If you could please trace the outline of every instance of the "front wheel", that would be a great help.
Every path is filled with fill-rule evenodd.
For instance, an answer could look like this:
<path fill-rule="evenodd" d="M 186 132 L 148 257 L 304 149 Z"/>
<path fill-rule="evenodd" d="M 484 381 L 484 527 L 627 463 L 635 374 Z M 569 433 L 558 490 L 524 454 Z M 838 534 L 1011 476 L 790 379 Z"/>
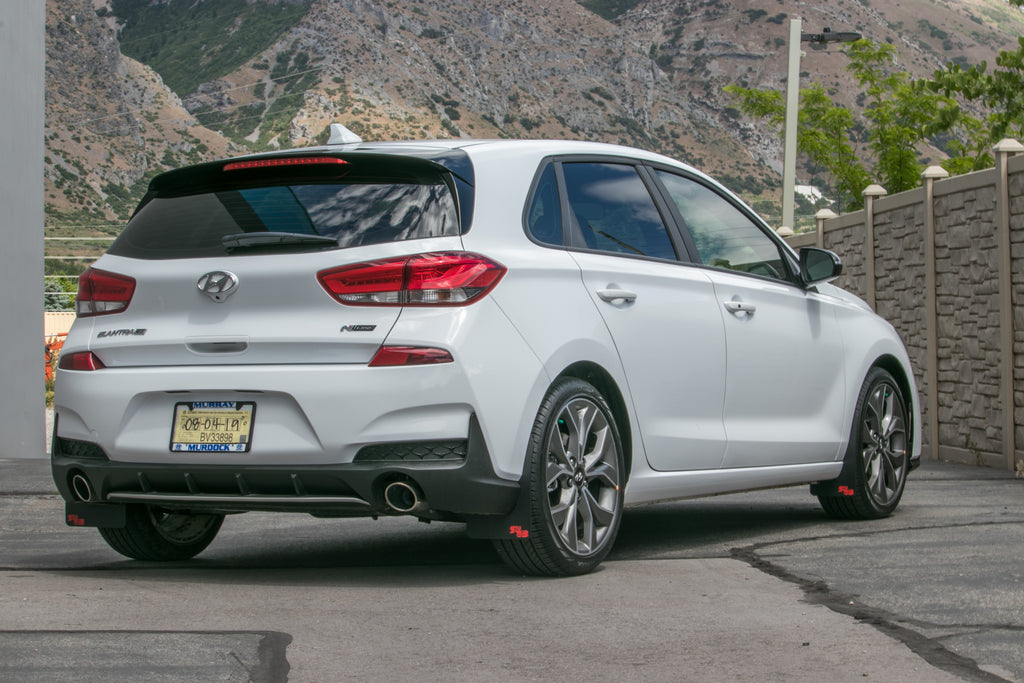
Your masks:
<path fill-rule="evenodd" d="M 220 529 L 224 516 L 217 514 L 196 514 L 169 510 L 150 505 L 132 504 L 126 507 L 126 526 L 121 528 L 99 528 L 100 535 L 117 552 L 131 559 L 157 561 L 176 561 L 190 559 L 206 548 L 212 541 Z"/>
<path fill-rule="evenodd" d="M 529 464 L 524 481 L 529 490 L 530 524 L 527 535 L 520 539 L 495 541 L 495 546 L 502 559 L 513 568 L 526 574 L 560 576 L 584 574 L 594 569 L 608 554 L 618 531 L 623 509 L 625 474 L 620 436 L 611 409 L 602 395 L 590 383 L 574 378 L 562 378 L 551 387 L 536 417 L 527 454 Z"/>
<path fill-rule="evenodd" d="M 839 487 L 841 491 L 818 496 L 824 511 L 835 517 L 849 519 L 875 519 L 889 516 L 898 506 L 904 490 L 909 464 L 910 438 L 906 405 L 898 385 L 890 373 L 876 366 L 868 373 L 859 395 L 849 444 L 843 468 L 854 468 L 851 486 Z"/>

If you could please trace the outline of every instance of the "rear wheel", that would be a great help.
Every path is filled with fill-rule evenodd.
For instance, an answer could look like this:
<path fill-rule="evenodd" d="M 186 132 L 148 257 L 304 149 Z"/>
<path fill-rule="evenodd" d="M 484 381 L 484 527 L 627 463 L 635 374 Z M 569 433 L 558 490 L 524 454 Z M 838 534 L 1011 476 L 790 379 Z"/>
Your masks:
<path fill-rule="evenodd" d="M 563 576 L 583 574 L 593 570 L 607 555 L 613 543 L 621 521 L 625 475 L 621 442 L 613 414 L 603 396 L 590 383 L 574 378 L 564 378 L 553 385 L 541 406 L 534 424 L 528 453 L 529 467 L 525 478 L 530 501 L 530 526 L 524 539 L 494 541 L 499 554 L 512 568 L 527 574 Z"/>
<path fill-rule="evenodd" d="M 195 514 L 170 510 L 148 505 L 133 504 L 126 507 L 126 526 L 122 528 L 99 528 L 100 534 L 111 547 L 121 554 L 132 559 L 156 561 L 173 561 L 190 559 L 206 548 L 212 541 L 220 529 L 224 516 L 216 514 Z"/>
<path fill-rule="evenodd" d="M 906 405 L 898 385 L 890 373 L 880 368 L 874 368 L 868 373 L 860 393 L 844 467 L 854 467 L 853 484 L 840 494 L 820 495 L 819 500 L 824 510 L 834 517 L 850 519 L 874 519 L 888 516 L 896 509 L 904 491 L 909 462 L 908 448 L 910 443 Z"/>

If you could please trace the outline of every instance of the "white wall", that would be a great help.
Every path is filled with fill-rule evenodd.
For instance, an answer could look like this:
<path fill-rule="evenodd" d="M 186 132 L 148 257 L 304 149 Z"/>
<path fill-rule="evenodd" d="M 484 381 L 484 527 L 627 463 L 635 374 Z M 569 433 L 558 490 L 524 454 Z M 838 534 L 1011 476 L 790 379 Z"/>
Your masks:
<path fill-rule="evenodd" d="M 45 3 L 41 0 L 4 0 L 0 16 L 0 137 L 0 314 L 0 458 L 45 457 L 44 424 L 44 389 L 42 292 L 43 288 L 43 148 L 44 127 Z"/>

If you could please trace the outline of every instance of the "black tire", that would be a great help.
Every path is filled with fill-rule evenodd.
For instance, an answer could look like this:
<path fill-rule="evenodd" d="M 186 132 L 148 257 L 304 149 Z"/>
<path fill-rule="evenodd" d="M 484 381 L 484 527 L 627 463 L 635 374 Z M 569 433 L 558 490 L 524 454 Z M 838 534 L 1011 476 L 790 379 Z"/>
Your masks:
<path fill-rule="evenodd" d="M 177 561 L 190 559 L 205 549 L 212 541 L 220 529 L 224 516 L 216 514 L 195 514 L 168 510 L 154 506 L 133 504 L 126 507 L 126 526 L 122 528 L 99 528 L 100 535 L 117 552 L 132 559 L 152 561 Z"/>
<path fill-rule="evenodd" d="M 859 393 L 850 439 L 844 462 L 844 470 L 852 468 L 852 486 L 847 486 L 844 494 L 837 494 L 833 486 L 827 495 L 818 495 L 820 504 L 829 515 L 843 519 L 876 519 L 888 516 L 897 508 L 903 493 L 909 468 L 909 448 L 911 441 L 906 405 L 898 384 L 889 372 L 875 366 L 868 374 Z"/>
<path fill-rule="evenodd" d="M 499 555 L 514 570 L 530 575 L 565 576 L 589 573 L 601 563 L 612 547 L 621 521 L 626 477 L 621 441 L 613 413 L 603 396 L 590 383 L 574 378 L 563 378 L 552 385 L 539 410 L 531 434 L 528 450 L 524 485 L 528 487 L 530 519 L 528 534 L 522 539 L 493 541 Z"/>

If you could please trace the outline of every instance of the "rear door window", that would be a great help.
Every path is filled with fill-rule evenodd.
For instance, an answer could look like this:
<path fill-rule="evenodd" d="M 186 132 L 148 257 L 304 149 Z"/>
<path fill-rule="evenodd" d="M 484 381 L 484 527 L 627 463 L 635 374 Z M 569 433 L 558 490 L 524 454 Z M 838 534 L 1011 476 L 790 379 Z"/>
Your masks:
<path fill-rule="evenodd" d="M 653 258 L 676 260 L 677 254 L 656 204 L 635 166 L 628 164 L 593 162 L 569 162 L 562 165 L 573 230 L 580 247 L 601 251 Z"/>

